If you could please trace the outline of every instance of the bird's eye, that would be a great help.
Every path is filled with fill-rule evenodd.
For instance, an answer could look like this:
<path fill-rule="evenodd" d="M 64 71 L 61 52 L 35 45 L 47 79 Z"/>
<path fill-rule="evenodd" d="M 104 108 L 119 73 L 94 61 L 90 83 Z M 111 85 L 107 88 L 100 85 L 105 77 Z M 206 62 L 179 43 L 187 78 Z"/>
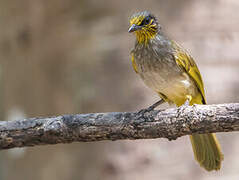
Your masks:
<path fill-rule="evenodd" d="M 149 24 L 151 19 L 149 19 L 151 18 L 147 16 L 147 18 L 146 16 L 140 24 L 140 26 L 146 25 Z"/>
<path fill-rule="evenodd" d="M 145 23 L 143 24 L 149 24 L 150 22 L 150 17 L 146 17 L 145 19 Z"/>

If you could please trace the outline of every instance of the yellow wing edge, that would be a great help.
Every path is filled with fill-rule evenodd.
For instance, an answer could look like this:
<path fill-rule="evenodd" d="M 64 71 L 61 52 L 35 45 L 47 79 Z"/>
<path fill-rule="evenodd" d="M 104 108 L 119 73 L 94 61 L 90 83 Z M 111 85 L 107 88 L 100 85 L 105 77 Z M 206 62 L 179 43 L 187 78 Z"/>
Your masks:
<path fill-rule="evenodd" d="M 191 56 L 186 53 L 186 51 L 182 50 L 182 48 L 178 45 L 176 45 L 176 54 L 175 58 L 176 62 L 178 65 L 179 66 L 193 79 L 202 97 L 202 104 L 206 104 L 206 100 L 205 96 L 204 87 L 203 81 L 199 70 L 195 62 Z"/>
<path fill-rule="evenodd" d="M 135 54 L 131 53 L 131 60 L 133 68 L 136 73 L 138 73 L 137 64 L 136 66 L 134 55 Z"/>

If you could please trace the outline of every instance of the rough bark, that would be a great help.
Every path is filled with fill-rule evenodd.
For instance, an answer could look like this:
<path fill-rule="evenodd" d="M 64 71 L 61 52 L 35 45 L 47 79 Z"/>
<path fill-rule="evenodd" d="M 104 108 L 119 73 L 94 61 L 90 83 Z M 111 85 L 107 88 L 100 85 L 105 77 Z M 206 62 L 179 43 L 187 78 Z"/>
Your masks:
<path fill-rule="evenodd" d="M 12 121 L 0 121 L 0 149 L 7 149 L 17 147 L 19 147 L 64 143 L 79 142 L 85 142 L 107 140 L 134 139 L 166 138 L 170 140 L 174 140 L 181 136 L 188 135 L 195 133 L 205 133 L 220 132 L 239 131 L 239 103 L 232 104 L 204 105 L 184 106 L 177 108 L 173 108 L 162 110 L 156 110 L 148 112 L 122 112 L 100 113 L 66 115 L 44 118 L 34 118 Z"/>

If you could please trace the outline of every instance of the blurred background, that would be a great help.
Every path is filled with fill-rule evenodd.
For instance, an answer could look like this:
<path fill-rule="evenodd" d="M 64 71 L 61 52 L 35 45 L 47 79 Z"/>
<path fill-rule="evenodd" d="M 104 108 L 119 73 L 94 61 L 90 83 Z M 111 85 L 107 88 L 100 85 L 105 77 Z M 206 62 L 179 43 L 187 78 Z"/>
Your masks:
<path fill-rule="evenodd" d="M 30 0 L 12 1 L 0 0 L 0 119 L 5 120 L 13 120 L 27 117 L 46 116 L 75 113 L 105 112 L 118 111 L 135 111 L 150 105 L 158 100 L 157 95 L 147 88 L 134 72 L 131 66 L 129 53 L 134 44 L 135 37 L 127 32 L 129 16 L 133 13 L 142 10 L 149 10 L 157 16 L 165 32 L 173 39 L 184 46 L 194 57 L 201 71 L 205 85 L 208 104 L 219 103 L 239 102 L 239 16 L 237 12 L 239 8 L 239 0 L 220 0 L 208 1 L 186 0 L 149 0 L 145 1 L 127 0 L 116 1 L 104 0 L 68 0 L 34 1 Z M 225 157 L 221 171 L 208 173 L 200 167 L 193 159 L 193 155 L 188 137 L 183 137 L 171 142 L 164 139 L 129 141 L 82 143 L 77 143 L 62 145 L 43 146 L 6 150 L 0 152 L 0 179 L 13 180 L 110 180 L 141 180 L 145 179 L 154 180 L 188 179 L 201 180 L 235 180 L 239 178 L 239 159 L 238 152 L 239 146 L 238 133 L 219 133 L 218 135 Z"/>

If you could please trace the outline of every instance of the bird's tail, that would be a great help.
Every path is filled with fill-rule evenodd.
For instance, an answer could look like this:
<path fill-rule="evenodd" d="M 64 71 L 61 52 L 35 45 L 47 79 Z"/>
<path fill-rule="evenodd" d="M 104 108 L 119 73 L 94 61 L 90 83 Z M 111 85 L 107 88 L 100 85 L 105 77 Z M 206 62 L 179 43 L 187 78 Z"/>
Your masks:
<path fill-rule="evenodd" d="M 190 138 L 192 145 L 193 150 L 195 158 L 199 163 L 201 167 L 205 168 L 207 171 L 218 170 L 221 168 L 221 163 L 223 159 L 223 155 L 221 151 L 220 145 L 215 135 L 216 134 L 193 134 L 195 135 L 191 135 Z"/>

